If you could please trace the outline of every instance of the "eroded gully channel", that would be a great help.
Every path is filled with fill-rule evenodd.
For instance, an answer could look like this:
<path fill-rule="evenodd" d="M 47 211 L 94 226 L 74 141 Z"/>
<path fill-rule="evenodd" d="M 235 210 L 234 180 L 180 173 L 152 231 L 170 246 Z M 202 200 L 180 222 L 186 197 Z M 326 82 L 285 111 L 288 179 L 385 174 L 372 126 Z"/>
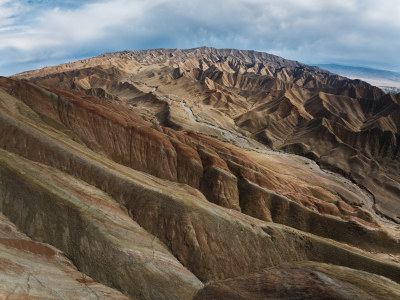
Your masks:
<path fill-rule="evenodd" d="M 186 103 L 185 99 L 176 95 L 171 94 L 166 96 L 157 95 L 160 99 L 167 100 L 169 105 L 173 102 L 178 103 L 187 113 L 190 120 L 198 126 L 210 129 L 215 132 L 220 133 L 217 135 L 222 137 L 221 140 L 231 143 L 241 148 L 268 155 L 283 156 L 298 160 L 305 164 L 317 174 L 334 182 L 336 182 L 346 186 L 346 188 L 357 194 L 362 196 L 364 203 L 363 207 L 376 217 L 381 222 L 390 227 L 397 232 L 400 232 L 400 226 L 391 220 L 384 217 L 377 213 L 374 208 L 374 196 L 368 191 L 362 188 L 348 179 L 339 174 L 326 170 L 320 168 L 315 161 L 302 156 L 283 152 L 280 152 L 268 149 L 262 144 L 244 135 L 224 129 L 209 123 L 204 122 L 198 119 L 191 109 Z M 157 91 L 157 87 L 150 87 L 153 94 Z"/>

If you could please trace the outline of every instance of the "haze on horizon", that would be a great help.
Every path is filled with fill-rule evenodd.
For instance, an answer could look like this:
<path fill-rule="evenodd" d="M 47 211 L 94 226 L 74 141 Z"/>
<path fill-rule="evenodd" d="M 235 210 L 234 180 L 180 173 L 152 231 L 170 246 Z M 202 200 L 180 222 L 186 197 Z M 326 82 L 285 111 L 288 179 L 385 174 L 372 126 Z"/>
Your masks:
<path fill-rule="evenodd" d="M 233 2 L 228 0 L 212 1 L 155 0 L 151 1 L 136 0 L 90 1 L 64 0 L 53 1 L 45 0 L 0 0 L 0 75 L 10 75 L 18 72 L 95 56 L 107 52 L 142 49 L 161 48 L 192 48 L 202 46 L 258 50 L 311 64 L 335 63 L 339 64 L 370 67 L 400 72 L 400 59 L 398 54 L 400 49 L 400 2 L 396 0 L 336 0 L 332 1 L 306 0 L 302 1 L 290 0 L 240 0 Z"/>

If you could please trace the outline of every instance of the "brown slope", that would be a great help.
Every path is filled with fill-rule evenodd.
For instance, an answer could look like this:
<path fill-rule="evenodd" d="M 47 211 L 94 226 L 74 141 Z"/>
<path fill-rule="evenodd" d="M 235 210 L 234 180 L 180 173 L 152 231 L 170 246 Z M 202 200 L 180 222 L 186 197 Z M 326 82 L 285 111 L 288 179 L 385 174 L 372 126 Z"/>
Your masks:
<path fill-rule="evenodd" d="M 91 278 L 85 274 L 78 271 L 71 261 L 65 257 L 64 253 L 47 244 L 33 241 L 23 233 L 2 214 L 0 214 L 0 270 L 1 274 L 0 281 L 0 299 L 100 299 L 130 299 L 119 292 L 96 282 Z"/>
<path fill-rule="evenodd" d="M 312 158 L 326 168 L 341 172 L 362 186 L 366 187 L 375 197 L 376 207 L 382 212 L 396 221 L 399 213 L 399 186 L 400 179 L 397 171 L 399 167 L 399 149 L 398 116 L 400 107 L 387 95 L 371 108 L 364 107 L 366 102 L 351 98 L 341 98 L 328 94 L 320 94 L 307 99 L 302 107 L 307 114 L 296 113 L 301 109 L 290 103 L 291 107 L 297 107 L 290 111 L 291 115 L 282 117 L 277 108 L 273 112 L 274 106 L 279 107 L 284 104 L 286 100 L 282 98 L 272 101 L 235 119 L 246 129 L 254 133 L 258 138 L 276 149 L 282 149 Z M 263 121 L 257 121 L 257 116 L 263 116 L 268 115 Z"/>
<path fill-rule="evenodd" d="M 48 86 L 75 91 L 81 91 L 110 100 L 120 101 L 149 120 L 175 128 L 187 128 L 225 139 L 219 133 L 209 128 L 200 127 L 187 118 L 187 113 L 177 103 L 184 101 L 189 104 L 198 120 L 244 134 L 243 129 L 265 144 L 273 148 L 296 153 L 314 159 L 324 167 L 341 173 L 370 191 L 374 196 L 377 210 L 396 221 L 400 214 L 398 164 L 399 143 L 398 138 L 399 110 L 398 97 L 383 94 L 380 90 L 363 82 L 349 80 L 320 69 L 260 52 L 207 48 L 185 50 L 162 50 L 130 51 L 104 55 L 94 59 L 23 74 L 17 76 Z"/>
<path fill-rule="evenodd" d="M 232 300 L 257 299 L 334 299 L 349 300 L 358 299 L 362 300 L 371 299 L 400 299 L 400 291 L 397 285 L 387 279 L 365 272 L 356 271 L 346 268 L 323 264 L 309 263 L 297 263 L 295 264 L 286 264 L 279 267 L 266 269 L 259 273 L 253 274 L 246 276 L 221 281 L 213 282 L 205 286 L 194 298 L 194 300 L 206 299 L 209 300 L 213 299 L 217 300 L 228 299 Z"/>
<path fill-rule="evenodd" d="M 333 77 L 310 67 L 257 53 L 209 49 L 199 49 L 190 51 L 166 50 L 121 53 L 23 75 L 27 77 L 41 75 L 29 80 L 39 85 L 16 80 L 1 79 L 2 121 L 1 146 L 8 150 L 65 171 L 105 191 L 127 208 L 133 219 L 160 239 L 180 261 L 202 280 L 217 279 L 246 274 L 264 267 L 298 259 L 309 259 L 340 264 L 397 278 L 396 266 L 364 258 L 373 256 L 396 262 L 399 248 L 395 227 L 374 214 L 369 193 L 339 176 L 322 171 L 310 161 L 295 156 L 271 153 L 245 135 L 252 135 L 274 147 L 305 155 L 332 169 L 337 170 L 369 189 L 379 209 L 390 215 L 398 209 L 396 161 L 397 145 L 398 97 L 383 97 L 370 86 Z M 210 201 L 222 206 L 235 209 L 259 219 L 284 224 L 312 234 L 306 238 L 315 248 L 306 250 L 292 243 L 305 233 L 271 224 L 266 227 L 239 213 L 231 212 L 227 216 L 216 206 L 197 208 L 197 202 L 207 203 L 203 195 Z M 261 226 L 274 239 L 274 247 L 286 253 L 283 258 L 272 251 L 270 242 L 249 230 L 236 241 L 228 239 L 247 226 L 233 226 L 238 219 Z M 315 237 L 316 234 L 380 254 L 349 250 L 344 244 Z M 176 129 L 190 129 L 234 143 L 242 148 L 190 131 L 178 131 L 159 125 L 167 125 Z M 249 245 L 254 243 L 258 252 L 268 252 L 269 258 L 247 253 Z M 156 176 L 142 176 L 118 164 Z M 184 228 L 193 228 L 195 237 L 187 233 Z M 123 177 L 109 168 L 127 172 Z M 196 189 L 177 185 L 172 182 L 185 183 Z M 294 252 L 287 252 L 287 247 L 294 247 Z M 155 194 L 153 188 L 163 191 Z"/>
<path fill-rule="evenodd" d="M 15 98 L 2 95 L 2 110 L 5 114 L 1 116 L 3 132 L 2 137 L 2 147 L 31 159 L 51 165 L 88 182 L 109 194 L 127 209 L 132 218 L 142 227 L 158 237 L 183 264 L 204 281 L 226 278 L 245 274 L 287 261 L 310 260 L 329 262 L 378 273 L 399 281 L 399 269 L 398 264 L 373 258 L 371 254 L 347 247 L 343 244 L 292 229 L 288 227 L 272 223 L 266 223 L 237 212 L 216 206 L 210 203 L 197 191 L 185 185 L 180 185 L 148 175 L 120 165 L 74 142 L 66 135 L 45 124 L 35 113 Z M 25 220 L 18 214 L 13 214 L 12 204 L 17 202 L 7 202 L 1 208 L 15 218 L 23 229 Z M 42 236 L 41 230 L 43 222 L 35 217 L 31 231 L 32 236 Z M 49 203 L 44 196 L 42 204 L 38 204 L 37 208 L 41 216 L 45 215 Z M 25 179 L 15 181 L 33 183 L 29 173 L 17 171 Z M 36 191 L 33 189 L 24 196 L 18 197 L 19 201 L 29 201 Z M 49 189 L 50 185 L 42 183 L 42 187 Z M 14 192 L 6 190 L 6 194 L 13 196 Z M 6 160 L 5 165 L 7 169 L 11 162 Z M 21 192 L 26 194 L 26 189 L 22 187 Z M 8 189 L 10 185 L 6 184 L 4 188 Z M 58 234 L 52 238 L 58 239 Z M 6 174 L 6 178 L 13 178 Z M 55 242 L 51 237 L 49 241 Z M 10 155 L 18 160 L 15 155 Z"/>
<path fill-rule="evenodd" d="M 363 223 L 371 228 L 379 228 L 372 215 L 358 207 L 343 209 L 347 204 L 340 198 L 329 192 L 324 200 L 315 195 L 313 184 L 301 182 L 297 183 L 269 170 L 256 165 L 243 154 L 216 141 L 190 132 L 184 134 L 164 128 L 152 128 L 133 114 L 127 114 L 125 107 L 105 102 L 100 105 L 83 101 L 75 96 L 63 93 L 63 98 L 59 98 L 41 89 L 31 85 L 8 80 L 9 90 L 22 90 L 29 91 L 30 97 L 19 96 L 40 114 L 52 119 L 52 124 L 56 123 L 59 128 L 64 128 L 65 132 L 73 131 L 85 144 L 101 153 L 106 153 L 109 158 L 133 168 L 144 171 L 156 176 L 188 184 L 199 189 L 210 201 L 220 205 L 254 215 L 248 208 L 248 203 L 245 183 L 249 181 L 287 197 L 280 197 L 280 202 L 303 204 L 282 212 L 272 214 L 275 221 L 320 235 L 359 245 L 363 244 L 366 249 L 378 248 L 387 243 L 385 232 L 373 230 L 359 231 L 367 235 L 365 243 L 355 239 L 352 233 L 354 226 L 348 219 L 356 220 L 361 228 Z M 252 200 L 250 205 L 257 210 L 262 207 L 266 213 L 256 216 L 265 220 L 271 220 L 271 211 L 277 210 L 276 206 L 265 207 L 264 200 Z M 337 229 L 332 231 L 319 229 L 311 224 L 323 220 Z M 293 212 L 301 216 L 299 222 L 293 222 L 290 216 Z M 118 118 L 113 117 L 112 111 L 118 112 Z M 307 208 L 315 210 L 323 215 L 308 210 Z M 36 101 L 40 101 L 42 107 L 36 105 Z M 37 97 L 33 97 L 34 93 L 39 93 Z M 381 241 L 375 241 L 379 235 Z M 158 156 L 158 161 L 152 158 Z"/>
<path fill-rule="evenodd" d="M 1 189 L 5 191 L 5 196 L 1 200 L 2 211 L 21 229 L 35 240 L 49 243 L 65 252 L 82 272 L 101 282 L 117 289 L 132 297 L 142 299 L 191 299 L 193 295 L 202 285 L 198 279 L 178 262 L 158 239 L 147 232 L 131 219 L 126 212 L 116 202 L 103 192 L 75 178 L 51 168 L 24 159 L 0 149 L 0 167 Z"/>

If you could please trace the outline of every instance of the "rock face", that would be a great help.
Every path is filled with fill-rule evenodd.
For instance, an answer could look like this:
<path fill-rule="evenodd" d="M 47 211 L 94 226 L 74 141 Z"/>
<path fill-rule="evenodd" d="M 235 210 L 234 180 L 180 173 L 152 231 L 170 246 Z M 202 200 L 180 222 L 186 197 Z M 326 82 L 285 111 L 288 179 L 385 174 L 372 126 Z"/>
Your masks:
<path fill-rule="evenodd" d="M 400 277 L 400 237 L 398 224 L 376 213 L 383 212 L 395 221 L 399 209 L 397 128 L 399 99 L 362 82 L 348 80 L 320 69 L 266 54 L 249 51 L 201 48 L 189 50 L 152 50 L 108 54 L 92 59 L 20 74 L 10 78 L 0 78 L 0 211 L 35 243 L 63 252 L 79 270 L 97 286 L 108 285 L 112 294 L 140 299 L 200 299 L 233 296 L 228 287 L 237 285 L 238 300 L 256 297 L 288 298 L 306 295 L 350 299 L 352 295 L 380 298 L 387 295 L 398 297 Z M 304 155 L 299 156 L 269 149 L 259 141 L 273 148 Z M 361 284 L 362 279 L 375 283 L 371 287 Z M 323 170 L 320 165 L 340 173 Z M 381 294 L 378 286 L 386 286 Z"/>

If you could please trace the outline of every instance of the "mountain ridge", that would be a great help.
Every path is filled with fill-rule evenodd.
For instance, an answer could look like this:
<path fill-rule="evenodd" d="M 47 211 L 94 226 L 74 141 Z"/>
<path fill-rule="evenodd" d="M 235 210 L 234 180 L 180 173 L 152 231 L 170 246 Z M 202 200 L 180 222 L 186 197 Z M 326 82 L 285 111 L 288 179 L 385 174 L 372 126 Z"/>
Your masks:
<path fill-rule="evenodd" d="M 102 54 L 91 59 L 85 59 L 72 63 L 68 63 L 52 67 L 45 67 L 45 68 L 33 71 L 28 71 L 13 75 L 10 77 L 23 78 L 27 78 L 35 73 L 42 73 L 47 75 L 53 72 L 57 72 L 64 67 L 68 68 L 73 66 L 76 64 L 84 66 L 87 62 L 99 60 L 103 58 L 114 58 L 120 56 L 120 58 L 124 59 L 132 57 L 142 62 L 143 62 L 145 56 L 162 57 L 165 59 L 174 55 L 184 59 L 185 57 L 192 58 L 197 56 L 214 54 L 218 56 L 230 56 L 234 58 L 245 60 L 247 62 L 252 64 L 259 63 L 267 63 L 271 64 L 275 67 L 280 67 L 282 62 L 284 67 L 295 67 L 306 68 L 311 71 L 330 76 L 337 76 L 339 79 L 346 80 L 345 78 L 318 67 L 304 64 L 297 61 L 284 59 L 284 58 L 271 54 L 250 50 L 224 49 L 220 49 L 209 47 L 199 47 L 201 48 L 184 49 L 186 50 L 176 49 L 164 49 L 164 48 L 145 50 L 135 50 L 131 51 L 127 50 L 118 52 Z"/>
<path fill-rule="evenodd" d="M 383 90 L 388 93 L 396 94 L 400 92 L 400 73 L 391 71 L 377 69 L 364 67 L 358 67 L 342 65 L 332 64 L 321 64 L 317 66 L 322 68 L 329 69 L 333 72 L 340 74 L 346 77 L 355 79 L 356 78 L 363 80 L 371 84 L 379 87 Z"/>
<path fill-rule="evenodd" d="M 166 124 L 175 128 L 193 128 L 192 122 L 183 122 L 180 110 L 175 121 L 174 110 L 165 101 L 172 92 L 180 91 L 178 102 L 188 96 L 192 97 L 190 109 L 199 108 L 198 121 L 213 124 L 235 132 L 239 130 L 274 149 L 287 151 L 306 156 L 315 160 L 326 168 L 339 172 L 369 190 L 382 189 L 364 178 L 380 176 L 370 165 L 371 156 L 378 154 L 379 159 L 384 161 L 388 148 L 390 156 L 397 157 L 399 146 L 397 119 L 398 97 L 385 95 L 380 89 L 358 80 L 350 80 L 313 67 L 260 52 L 229 49 L 219 49 L 203 47 L 186 50 L 170 49 L 127 51 L 104 55 L 70 65 L 63 65 L 19 75 L 13 78 L 30 78 L 34 82 L 69 90 L 81 90 L 92 95 L 100 95 L 124 103 L 144 116 L 142 108 L 146 108 L 146 117 L 157 123 Z M 385 175 L 382 180 L 391 192 L 385 196 L 393 204 L 383 210 L 390 218 L 396 219 L 400 212 L 395 209 L 396 191 L 400 189 L 397 183 Z M 360 170 L 359 165 L 364 165 L 363 170 L 377 175 L 352 174 L 351 169 Z M 325 143 L 318 143 L 312 136 L 320 136 L 324 132 Z M 338 162 L 332 157 L 342 152 L 347 154 Z M 94 86 L 89 82 L 94 74 L 99 74 L 100 78 L 94 79 Z M 361 153 L 349 160 L 349 153 Z M 215 128 L 209 128 L 205 132 L 215 132 Z M 182 86 L 170 91 L 179 82 Z M 160 93 L 160 85 L 167 90 Z M 68 71 L 77 64 L 77 70 Z M 103 87 L 112 83 L 112 88 Z M 378 162 L 378 170 L 383 169 Z M 370 105 L 371 100 L 377 104 Z M 389 107 L 395 109 L 391 113 Z"/>
<path fill-rule="evenodd" d="M 263 296 L 276 295 L 287 283 L 297 282 L 280 297 L 293 298 L 298 292 L 319 297 L 325 295 L 352 299 L 369 295 L 375 299 L 400 297 L 400 207 L 399 202 L 400 136 L 400 96 L 386 94 L 371 85 L 283 59 L 258 52 L 204 47 L 199 49 L 160 49 L 106 54 L 90 59 L 0 78 L 0 188 L 0 212 L 36 242 L 48 243 L 66 253 L 73 264 L 95 281 L 109 286 L 135 299 L 200 299 L 212 295 L 230 297 L 226 287 L 238 286 L 237 294 L 245 298 L 262 291 Z M 260 278 L 270 278 L 271 271 L 277 279 L 273 287 L 260 285 Z M 315 279 L 316 274 L 325 278 L 322 282 Z M 379 275 L 390 279 L 376 280 Z"/>

